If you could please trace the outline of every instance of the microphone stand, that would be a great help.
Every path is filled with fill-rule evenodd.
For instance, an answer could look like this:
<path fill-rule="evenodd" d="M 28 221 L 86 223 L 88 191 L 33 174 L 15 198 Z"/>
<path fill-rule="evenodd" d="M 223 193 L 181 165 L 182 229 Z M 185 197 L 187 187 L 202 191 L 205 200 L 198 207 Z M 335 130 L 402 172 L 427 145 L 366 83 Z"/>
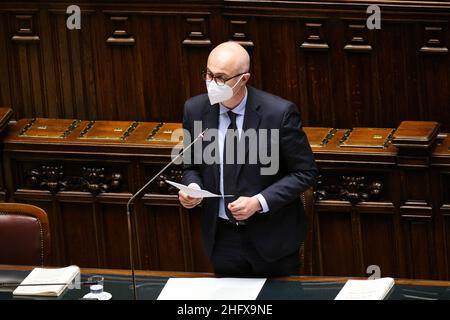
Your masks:
<path fill-rule="evenodd" d="M 189 149 L 198 139 L 202 138 L 208 129 L 207 128 L 197 136 L 197 138 L 185 148 L 171 161 L 162 169 L 154 176 L 140 189 L 131 197 L 127 203 L 126 207 L 127 213 L 128 235 L 129 246 L 130 260 L 130 264 L 132 273 L 132 277 L 133 291 L 134 300 L 137 300 L 137 295 L 135 275 L 134 258 L 134 253 L 132 237 L 131 218 L 130 206 L 132 201 L 138 196 L 163 172 L 179 158 L 183 155 L 185 151 Z"/>

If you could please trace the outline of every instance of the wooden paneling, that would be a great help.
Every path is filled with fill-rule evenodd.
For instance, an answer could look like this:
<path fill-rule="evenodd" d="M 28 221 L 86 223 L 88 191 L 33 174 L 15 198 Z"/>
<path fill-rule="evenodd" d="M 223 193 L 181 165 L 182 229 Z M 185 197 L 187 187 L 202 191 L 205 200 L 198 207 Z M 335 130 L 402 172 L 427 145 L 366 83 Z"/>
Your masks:
<path fill-rule="evenodd" d="M 13 107 L 16 118 L 35 117 L 73 118 L 95 120 L 181 121 L 183 103 L 188 97 L 205 92 L 205 85 L 200 75 L 210 50 L 222 41 L 231 40 L 239 41 L 247 48 L 252 58 L 251 84 L 295 102 L 302 112 L 303 123 L 310 126 L 353 127 L 396 127 L 403 120 L 439 120 L 447 132 L 450 127 L 450 80 L 448 16 L 449 2 L 435 3 L 427 8 L 418 2 L 397 2 L 391 6 L 380 3 L 382 21 L 380 30 L 369 30 L 365 26 L 368 15 L 365 11 L 370 1 L 304 2 L 300 1 L 236 2 L 218 0 L 205 2 L 189 1 L 146 1 L 133 4 L 101 2 L 81 5 L 81 30 L 67 30 L 65 4 L 50 0 L 46 6 L 34 1 L 26 4 L 4 2 L 0 4 L 0 43 L 3 54 L 0 58 L 0 104 Z"/>
<path fill-rule="evenodd" d="M 102 264 L 106 266 L 111 266 L 114 268 L 128 268 L 130 265 L 128 247 L 128 239 L 127 218 L 124 204 L 98 203 L 96 212 L 99 234 L 98 240 L 100 238 L 99 245 L 103 250 L 102 255 L 103 259 Z"/>
<path fill-rule="evenodd" d="M 444 208 L 450 209 L 450 192 L 448 192 L 450 189 L 450 172 L 448 171 L 442 171 L 439 178 L 440 184 L 439 183 L 440 189 L 439 188 L 440 192 L 441 195 L 439 205 L 444 206 L 446 207 Z"/>
<path fill-rule="evenodd" d="M 404 184 L 402 199 L 404 205 L 424 205 L 422 206 L 430 205 L 431 199 L 429 178 L 427 170 L 413 170 L 409 169 L 401 172 L 401 181 L 403 186 Z M 416 183 L 419 181 L 424 183 Z"/>
<path fill-rule="evenodd" d="M 433 227 L 431 219 L 427 218 L 408 218 L 404 221 L 405 247 L 404 249 L 407 255 L 407 262 L 408 274 L 412 276 L 413 278 L 422 279 L 428 278 L 433 279 L 437 277 L 437 271 L 435 258 L 436 256 L 434 251 L 435 246 L 433 236 Z"/>
<path fill-rule="evenodd" d="M 346 210 L 342 212 L 330 212 L 330 209 L 322 212 L 319 208 L 316 212 L 317 218 L 317 224 L 319 228 L 317 236 L 320 238 L 320 248 L 319 248 L 321 263 L 321 273 L 326 274 L 332 273 L 336 275 L 341 276 L 349 272 L 353 274 L 359 274 L 358 265 L 359 265 L 356 251 L 358 246 L 354 236 L 356 231 L 352 223 L 351 213 Z M 344 251 L 337 252 L 336 248 L 348 248 Z"/>
<path fill-rule="evenodd" d="M 183 221 L 181 221 L 182 210 L 177 207 L 172 211 L 170 207 L 156 206 L 152 206 L 148 209 L 148 213 L 154 221 L 153 225 L 158 226 L 150 231 L 154 234 L 153 238 L 157 241 L 153 243 L 158 245 L 156 262 L 158 261 L 157 269 L 179 271 L 184 270 L 185 262 L 185 257 L 183 253 L 183 228 Z"/>
<path fill-rule="evenodd" d="M 401 277 L 399 265 L 399 255 L 398 240 L 399 236 L 396 229 L 395 217 L 394 213 L 372 212 L 370 213 L 363 213 L 360 217 L 363 254 L 363 267 L 366 268 L 371 265 L 375 265 L 380 266 L 381 276 L 387 275 Z"/>
<path fill-rule="evenodd" d="M 64 251 L 65 257 L 64 262 L 69 265 L 74 264 L 90 265 L 97 260 L 100 255 L 97 242 L 98 236 L 98 232 L 96 218 L 91 205 L 88 203 L 74 203 L 73 201 L 70 203 L 66 203 L 62 202 L 59 207 L 59 219 L 60 231 L 66 241 L 64 241 Z M 78 221 L 75 225 L 74 221 Z M 96 265 L 100 264 L 98 261 Z"/>
<path fill-rule="evenodd" d="M 204 270 L 210 272 L 214 271 L 213 270 L 211 263 L 206 257 L 203 250 L 203 241 L 201 237 L 201 221 L 200 223 L 201 215 L 201 211 L 200 207 L 195 209 L 189 210 L 189 228 L 191 243 L 192 256 L 193 270 Z"/>
<path fill-rule="evenodd" d="M 10 77 L 12 73 L 10 69 L 11 65 L 10 58 L 6 49 L 10 42 L 8 28 L 8 15 L 0 11 L 0 48 L 3 48 L 3 53 L 0 57 L 0 68 L 1 72 L 0 83 L 0 104 L 3 106 L 12 106 L 12 90 Z"/>

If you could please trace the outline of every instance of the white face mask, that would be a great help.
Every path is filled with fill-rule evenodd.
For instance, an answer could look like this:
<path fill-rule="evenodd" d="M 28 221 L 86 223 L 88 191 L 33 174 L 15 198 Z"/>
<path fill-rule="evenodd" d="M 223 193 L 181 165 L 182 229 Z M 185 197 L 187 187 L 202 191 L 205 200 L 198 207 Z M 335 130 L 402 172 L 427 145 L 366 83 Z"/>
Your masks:
<path fill-rule="evenodd" d="M 219 86 L 214 80 L 206 81 L 207 91 L 208 91 L 208 95 L 211 105 L 213 105 L 217 103 L 223 102 L 232 98 L 234 94 L 233 91 L 234 87 L 239 83 L 243 76 L 243 74 L 232 88 L 226 84 L 222 86 Z"/>

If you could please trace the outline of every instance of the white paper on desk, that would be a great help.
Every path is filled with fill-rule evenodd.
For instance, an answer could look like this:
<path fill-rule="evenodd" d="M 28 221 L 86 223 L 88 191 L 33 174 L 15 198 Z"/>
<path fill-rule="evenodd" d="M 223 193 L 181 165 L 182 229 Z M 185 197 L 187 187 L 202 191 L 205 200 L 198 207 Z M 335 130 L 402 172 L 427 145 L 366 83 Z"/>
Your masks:
<path fill-rule="evenodd" d="M 167 183 L 179 189 L 187 194 L 192 197 L 202 198 L 223 197 L 233 197 L 233 195 L 224 195 L 224 196 L 212 193 L 206 190 L 197 189 L 189 187 L 179 183 L 174 182 L 169 180 L 165 180 Z"/>
<path fill-rule="evenodd" d="M 386 277 L 377 279 L 357 280 L 348 280 L 344 286 L 335 298 L 335 300 L 383 300 L 390 291 L 395 284 L 395 280 L 390 277 Z"/>
<path fill-rule="evenodd" d="M 158 297 L 158 300 L 255 300 L 262 288 L 266 280 L 265 278 L 170 278 Z"/>

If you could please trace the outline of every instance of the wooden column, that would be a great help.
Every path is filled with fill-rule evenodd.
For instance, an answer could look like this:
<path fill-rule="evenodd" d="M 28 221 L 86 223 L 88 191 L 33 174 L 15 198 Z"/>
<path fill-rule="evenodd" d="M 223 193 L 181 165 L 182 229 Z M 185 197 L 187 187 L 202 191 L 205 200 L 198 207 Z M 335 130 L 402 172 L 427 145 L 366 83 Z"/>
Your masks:
<path fill-rule="evenodd" d="M 8 129 L 8 124 L 11 117 L 13 113 L 12 109 L 8 108 L 0 108 L 0 141 L 2 141 Z M 0 167 L 0 201 L 4 202 L 6 199 L 6 193 L 4 177 L 4 167 L 3 162 L 2 160 Z M 3 143 L 0 143 L 0 152 L 4 151 L 3 150 Z"/>

